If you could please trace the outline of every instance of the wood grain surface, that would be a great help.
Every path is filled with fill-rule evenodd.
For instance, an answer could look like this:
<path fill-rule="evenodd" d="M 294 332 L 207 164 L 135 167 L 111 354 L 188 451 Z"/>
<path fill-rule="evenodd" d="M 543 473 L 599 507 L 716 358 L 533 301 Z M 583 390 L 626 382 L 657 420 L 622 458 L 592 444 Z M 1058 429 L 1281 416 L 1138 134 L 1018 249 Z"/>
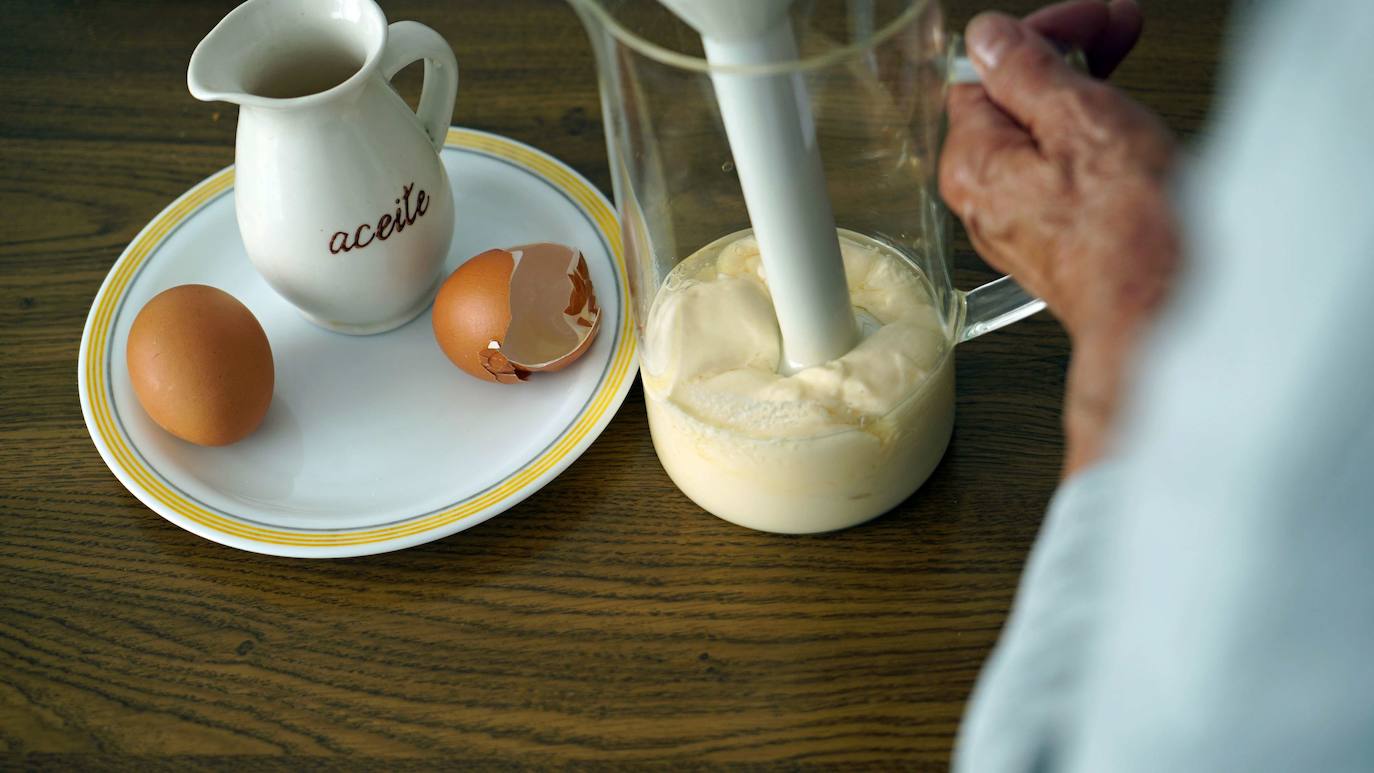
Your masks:
<path fill-rule="evenodd" d="M 655 459 L 637 386 L 602 437 L 560 478 L 515 509 L 471 531 L 400 553 L 332 562 L 261 557 L 212 544 L 165 522 L 125 491 L 102 462 L 84 427 L 76 391 L 77 348 L 89 306 L 106 272 L 136 232 L 174 197 L 232 160 L 236 109 L 196 102 L 185 91 L 185 65 L 195 44 L 234 2 L 7 0 L 0 25 L 0 659 L 0 748 L 4 767 L 184 769 L 423 768 L 456 761 L 535 765 L 562 763 L 861 763 L 917 769 L 946 767 L 966 696 L 1003 622 L 1024 558 L 1056 482 L 1061 453 L 1059 406 L 1068 350 L 1060 328 L 1044 315 L 960 347 L 956 437 L 943 463 L 920 492 L 878 522 L 833 535 L 789 539 L 739 529 L 695 509 L 669 482 Z M 388 17 L 429 23 L 451 41 L 464 70 L 455 123 L 508 135 L 549 151 L 609 189 L 591 53 L 573 13 L 558 0 L 387 1 Z M 1223 3 L 1159 0 L 1147 4 L 1147 37 L 1115 80 L 1186 136 L 1196 134 L 1208 112 L 1226 13 Z M 991 276 L 964 245 L 958 253 L 958 282 L 966 288 Z M 947 2 L 955 28 L 986 2 Z M 401 82 L 412 95 L 419 79 L 412 67 Z"/>

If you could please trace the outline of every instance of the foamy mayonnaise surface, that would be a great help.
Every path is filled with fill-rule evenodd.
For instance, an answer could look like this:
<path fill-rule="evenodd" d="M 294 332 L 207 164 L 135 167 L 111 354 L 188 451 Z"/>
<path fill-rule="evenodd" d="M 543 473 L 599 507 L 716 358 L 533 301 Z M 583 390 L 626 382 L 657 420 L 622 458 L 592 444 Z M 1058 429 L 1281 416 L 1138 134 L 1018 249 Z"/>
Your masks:
<path fill-rule="evenodd" d="M 646 327 L 642 369 L 652 435 L 661 461 L 678 486 L 701 506 L 726 520 L 769 531 L 810 532 L 842 528 L 883 513 L 920 486 L 943 454 L 953 422 L 953 377 L 946 335 L 925 283 L 909 264 L 879 244 L 842 231 L 840 240 L 853 307 L 871 332 L 850 352 L 836 360 L 789 375 L 778 373 L 782 343 L 756 242 L 750 235 L 708 246 L 676 267 L 656 296 Z"/>

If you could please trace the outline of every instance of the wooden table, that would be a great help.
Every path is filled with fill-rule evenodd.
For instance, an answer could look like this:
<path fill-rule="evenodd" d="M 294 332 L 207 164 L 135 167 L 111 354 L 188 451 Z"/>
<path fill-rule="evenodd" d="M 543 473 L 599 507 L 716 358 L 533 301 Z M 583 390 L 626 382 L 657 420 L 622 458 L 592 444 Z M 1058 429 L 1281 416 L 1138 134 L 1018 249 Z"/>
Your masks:
<path fill-rule="evenodd" d="M 0 673 L 0 746 L 7 766 L 336 767 L 342 754 L 388 769 L 465 758 L 531 764 L 576 761 L 877 763 L 925 768 L 945 767 L 966 697 L 1005 617 L 1023 560 L 1055 484 L 1061 452 L 1059 405 L 1068 352 L 1060 327 L 1043 315 L 960 348 L 957 428 L 952 448 L 924 488 L 894 512 L 868 525 L 830 536 L 787 538 L 739 529 L 701 512 L 674 489 L 655 459 L 637 386 L 603 436 L 560 478 L 515 509 L 473 530 L 401 553 L 332 562 L 261 557 L 212 544 L 166 523 L 127 493 L 104 465 L 86 433 L 76 395 L 76 351 L 90 302 L 112 263 L 141 226 L 184 189 L 233 160 L 235 109 L 193 101 L 184 88 L 186 62 L 196 42 L 235 2 L 11 2 L 0 30 Z M 464 68 L 455 122 L 505 134 L 550 151 L 609 191 L 593 66 L 584 34 L 568 7 L 555 0 L 389 1 L 389 18 L 421 20 L 448 36 Z M 1116 81 L 1186 135 L 1196 132 L 1207 112 L 1225 7 L 1191 0 L 1149 2 L 1150 31 Z M 990 276 L 963 246 L 956 279 L 966 288 Z M 949 2 L 951 24 L 960 26 L 982 2 Z M 405 90 L 417 91 L 415 68 L 402 75 Z"/>

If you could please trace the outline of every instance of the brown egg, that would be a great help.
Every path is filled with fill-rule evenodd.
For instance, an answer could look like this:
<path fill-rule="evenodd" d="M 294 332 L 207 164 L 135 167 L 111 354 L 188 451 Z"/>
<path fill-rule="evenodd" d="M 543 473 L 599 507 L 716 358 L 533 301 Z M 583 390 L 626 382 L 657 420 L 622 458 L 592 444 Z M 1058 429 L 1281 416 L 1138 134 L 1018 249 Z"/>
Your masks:
<path fill-rule="evenodd" d="M 461 369 L 481 380 L 511 383 L 526 380 L 533 371 L 558 371 L 586 352 L 599 327 L 600 314 L 584 256 L 572 247 L 549 243 L 539 243 L 486 251 L 465 262 L 445 281 L 435 300 L 432 320 L 436 339 L 444 353 Z"/>
<path fill-rule="evenodd" d="M 253 432 L 263 420 L 271 401 L 274 383 L 274 366 L 269 342 L 260 324 L 246 306 L 224 291 L 203 285 L 183 285 L 166 290 L 149 301 L 139 312 L 131 327 L 126 352 L 129 372 L 138 401 L 157 424 L 175 436 L 199 445 L 218 446 L 236 442 Z"/>

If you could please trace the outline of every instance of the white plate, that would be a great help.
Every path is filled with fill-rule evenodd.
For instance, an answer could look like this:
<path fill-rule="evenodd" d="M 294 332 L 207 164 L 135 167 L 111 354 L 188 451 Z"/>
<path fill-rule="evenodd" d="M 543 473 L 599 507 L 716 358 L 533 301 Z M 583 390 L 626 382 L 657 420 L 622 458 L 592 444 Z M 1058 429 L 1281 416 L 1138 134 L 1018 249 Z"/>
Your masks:
<path fill-rule="evenodd" d="M 266 285 L 247 260 L 234 217 L 232 166 L 193 187 L 148 224 L 116 262 L 92 304 L 80 350 L 79 385 L 83 414 L 96 447 L 116 476 L 140 501 L 176 525 L 219 543 L 256 552 L 299 557 L 344 557 L 395 550 L 430 541 L 475 525 L 515 505 L 559 474 L 597 438 L 624 399 L 637 368 L 619 231 L 610 204 L 593 186 L 564 164 L 529 146 L 491 134 L 453 128 L 442 155 L 454 190 L 456 225 L 447 270 L 485 249 L 545 240 L 583 249 L 603 312 L 601 331 L 589 351 L 569 368 L 515 385 L 481 383 L 452 366 L 433 340 L 429 312 L 398 330 L 372 337 L 350 337 L 317 329 Z M 128 330 L 137 311 L 159 291 L 185 283 L 209 284 L 233 294 L 254 312 L 270 339 L 277 371 L 274 399 L 263 425 L 251 437 L 231 446 L 207 449 L 178 440 L 154 425 L 134 397 L 125 358 Z"/>

